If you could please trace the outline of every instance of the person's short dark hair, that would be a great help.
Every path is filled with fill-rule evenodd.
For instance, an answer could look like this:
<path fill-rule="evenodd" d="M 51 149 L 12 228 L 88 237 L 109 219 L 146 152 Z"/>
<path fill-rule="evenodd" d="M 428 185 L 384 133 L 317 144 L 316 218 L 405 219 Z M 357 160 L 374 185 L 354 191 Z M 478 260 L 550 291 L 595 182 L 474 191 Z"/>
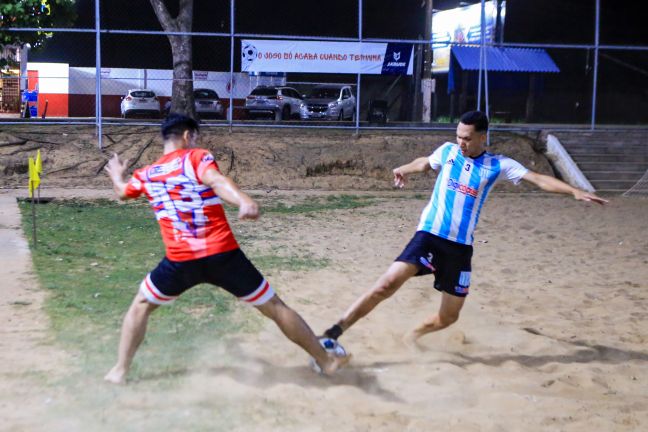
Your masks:
<path fill-rule="evenodd" d="M 196 134 L 199 130 L 199 126 L 197 121 L 184 115 L 176 113 L 170 113 L 161 125 L 161 133 L 164 140 L 168 139 L 174 136 L 179 137 L 183 135 L 186 130 Z"/>
<path fill-rule="evenodd" d="M 488 132 L 489 122 L 488 118 L 484 112 L 478 111 L 470 111 L 463 114 L 460 119 L 460 122 L 466 125 L 473 125 L 476 132 Z"/>

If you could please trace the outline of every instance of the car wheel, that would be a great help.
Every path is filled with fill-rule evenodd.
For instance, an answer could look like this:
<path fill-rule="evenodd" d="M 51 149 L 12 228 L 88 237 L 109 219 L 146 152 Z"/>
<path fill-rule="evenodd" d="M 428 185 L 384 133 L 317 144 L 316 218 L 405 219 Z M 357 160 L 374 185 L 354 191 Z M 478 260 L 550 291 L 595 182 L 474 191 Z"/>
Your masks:
<path fill-rule="evenodd" d="M 344 112 L 345 111 L 341 110 L 338 116 L 337 120 L 339 121 L 343 121 L 344 119 Z"/>

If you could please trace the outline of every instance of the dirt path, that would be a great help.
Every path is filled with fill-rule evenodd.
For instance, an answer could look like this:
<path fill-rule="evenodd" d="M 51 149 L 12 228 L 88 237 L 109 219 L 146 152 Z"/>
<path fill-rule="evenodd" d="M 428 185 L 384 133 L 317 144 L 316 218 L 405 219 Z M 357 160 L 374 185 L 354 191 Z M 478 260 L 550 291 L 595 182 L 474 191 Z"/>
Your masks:
<path fill-rule="evenodd" d="M 11 425 L 11 429 L 1 430 L 34 430 L 39 424 L 39 416 L 48 410 L 54 398 L 53 394 L 44 393 L 41 384 L 55 378 L 65 361 L 66 354 L 52 345 L 49 322 L 42 309 L 44 294 L 40 288 L 33 272 L 31 257 L 27 241 L 22 232 L 16 196 L 23 193 L 10 190 L 1 190 L 0 195 L 0 254 L 2 261 L 0 268 L 0 280 L 2 280 L 2 293 L 0 301 L 0 417 L 5 426 Z"/>

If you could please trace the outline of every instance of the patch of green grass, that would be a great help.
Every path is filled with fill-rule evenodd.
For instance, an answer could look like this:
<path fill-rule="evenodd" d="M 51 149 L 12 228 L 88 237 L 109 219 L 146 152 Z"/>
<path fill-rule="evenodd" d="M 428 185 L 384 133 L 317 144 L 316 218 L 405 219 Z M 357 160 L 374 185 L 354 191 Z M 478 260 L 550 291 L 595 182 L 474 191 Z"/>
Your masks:
<path fill-rule="evenodd" d="M 50 292 L 44 308 L 51 318 L 57 339 L 81 357 L 82 370 L 97 375 L 97 369 L 107 370 L 115 359 L 121 320 L 146 273 L 155 267 L 164 254 L 158 226 L 147 203 L 140 201 L 123 204 L 107 200 L 87 201 L 70 200 L 54 202 L 37 207 L 37 247 L 32 249 L 34 265 L 42 286 Z M 187 364 L 187 356 L 202 345 L 204 337 L 217 338 L 225 334 L 255 328 L 258 324 L 254 318 L 233 319 L 234 298 L 222 290 L 203 285 L 191 289 L 190 294 L 180 297 L 174 305 L 159 308 L 152 318 L 145 343 L 146 347 L 138 352 L 133 373 L 136 378 L 140 372 L 136 365 L 156 364 L 158 369 L 173 369 Z M 23 225 L 26 232 L 31 232 L 31 210 L 28 203 L 21 203 Z"/>
<path fill-rule="evenodd" d="M 37 244 L 35 248 L 29 237 L 35 269 L 41 284 L 48 292 L 45 309 L 51 320 L 56 338 L 78 359 L 79 370 L 83 377 L 88 378 L 106 371 L 115 361 L 122 318 L 146 273 L 153 269 L 164 255 L 164 247 L 160 237 L 158 225 L 147 202 L 140 200 L 123 203 L 103 199 L 99 200 L 59 200 L 37 206 Z M 159 308 L 152 317 L 142 349 L 138 351 L 131 376 L 135 379 L 150 377 L 152 372 L 144 365 L 155 364 L 159 376 L 169 378 L 171 383 L 176 372 L 188 366 L 193 352 L 225 335 L 256 330 L 261 325 L 262 317 L 254 312 L 234 313 L 237 300 L 224 291 L 207 285 L 200 285 L 178 299 L 174 305 Z M 235 224 L 236 235 L 244 250 L 250 248 L 249 257 L 263 274 L 273 270 L 306 271 L 330 266 L 330 259 L 313 256 L 311 252 L 292 249 L 277 251 L 262 247 L 255 253 L 259 240 L 275 242 L 286 233 L 278 228 L 262 229 L 258 224 Z M 273 198 L 264 203 L 264 212 L 272 214 L 272 221 L 288 221 L 295 215 L 318 216 L 317 212 L 365 207 L 374 204 L 379 198 L 368 196 L 334 195 L 308 198 L 292 206 L 285 205 Z M 30 234 L 32 222 L 30 203 L 20 202 L 24 231 Z M 227 207 L 229 220 L 235 221 L 236 210 Z M 80 378 L 77 374 L 66 378 L 72 382 Z"/>

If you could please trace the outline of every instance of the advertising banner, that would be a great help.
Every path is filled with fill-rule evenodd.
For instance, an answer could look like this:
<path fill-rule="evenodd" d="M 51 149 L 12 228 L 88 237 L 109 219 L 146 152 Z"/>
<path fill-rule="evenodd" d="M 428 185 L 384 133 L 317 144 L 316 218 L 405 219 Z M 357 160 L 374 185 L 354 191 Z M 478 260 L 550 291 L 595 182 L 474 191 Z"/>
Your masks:
<path fill-rule="evenodd" d="M 392 75 L 411 75 L 413 68 L 413 45 L 405 43 L 374 43 L 311 41 L 257 40 L 246 39 L 241 41 L 241 72 L 285 72 L 318 73 L 379 74 Z"/>
<path fill-rule="evenodd" d="M 438 73 L 448 72 L 451 43 L 463 44 L 468 43 L 480 44 L 481 38 L 481 3 L 472 5 L 438 12 L 433 14 L 432 26 L 433 72 Z M 485 1 L 485 43 L 494 42 L 497 13 L 497 8 L 494 1 Z M 505 13 L 505 2 L 501 4 L 501 18 L 503 24 Z"/>

